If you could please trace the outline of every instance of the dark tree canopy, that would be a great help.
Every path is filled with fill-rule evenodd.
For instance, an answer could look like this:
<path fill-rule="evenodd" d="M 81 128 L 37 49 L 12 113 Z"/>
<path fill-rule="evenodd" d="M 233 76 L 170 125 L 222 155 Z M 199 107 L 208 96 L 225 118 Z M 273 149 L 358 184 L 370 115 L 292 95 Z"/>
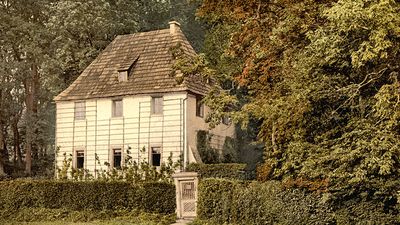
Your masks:
<path fill-rule="evenodd" d="M 212 77 L 219 85 L 208 94 L 207 104 L 216 111 L 208 117 L 212 124 L 218 123 L 223 115 L 228 115 L 245 126 L 252 120 L 258 121 L 258 140 L 265 143 L 265 162 L 259 171 L 260 179 L 299 180 L 327 183 L 330 193 L 360 194 L 367 190 L 369 198 L 382 198 L 390 202 L 399 190 L 400 172 L 400 85 L 399 81 L 400 37 L 400 5 L 399 1 L 369 0 L 312 1 L 308 0 L 289 1 L 285 0 L 271 1 L 259 1 L 255 0 L 239 1 L 204 0 L 197 14 L 211 26 L 206 38 L 203 64 L 193 71 Z"/>

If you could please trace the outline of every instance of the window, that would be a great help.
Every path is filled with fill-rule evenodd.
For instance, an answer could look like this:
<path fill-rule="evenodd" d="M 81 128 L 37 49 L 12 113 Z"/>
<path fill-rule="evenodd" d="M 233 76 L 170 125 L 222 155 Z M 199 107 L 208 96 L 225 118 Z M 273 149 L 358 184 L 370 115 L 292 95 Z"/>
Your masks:
<path fill-rule="evenodd" d="M 113 100 L 112 105 L 112 117 L 122 117 L 123 115 L 123 103 L 121 99 L 117 100 Z"/>
<path fill-rule="evenodd" d="M 75 163 L 75 168 L 80 169 L 84 168 L 84 162 L 85 160 L 84 155 L 84 151 L 82 150 L 77 150 L 75 156 L 76 154 L 75 158 L 76 156 Z"/>
<path fill-rule="evenodd" d="M 151 113 L 154 114 L 162 114 L 163 112 L 163 97 L 152 97 L 151 108 Z"/>
<path fill-rule="evenodd" d="M 222 117 L 222 123 L 226 125 L 229 125 L 230 123 L 230 118 L 229 117 L 225 115 L 225 116 Z"/>
<path fill-rule="evenodd" d="M 151 165 L 153 166 L 157 166 L 155 167 L 161 166 L 161 147 L 151 147 Z"/>
<path fill-rule="evenodd" d="M 128 80 L 128 71 L 124 70 L 125 71 L 118 71 L 118 80 L 119 82 L 123 82 Z"/>
<path fill-rule="evenodd" d="M 202 98 L 201 96 L 197 96 L 196 99 L 196 116 L 200 117 L 204 117 L 204 103 L 202 102 Z"/>
<path fill-rule="evenodd" d="M 113 148 L 112 151 L 112 166 L 115 168 L 120 169 L 122 164 L 122 152 L 121 148 Z"/>
<path fill-rule="evenodd" d="M 85 102 L 75 102 L 74 112 L 74 116 L 75 120 L 84 120 L 85 118 Z"/>

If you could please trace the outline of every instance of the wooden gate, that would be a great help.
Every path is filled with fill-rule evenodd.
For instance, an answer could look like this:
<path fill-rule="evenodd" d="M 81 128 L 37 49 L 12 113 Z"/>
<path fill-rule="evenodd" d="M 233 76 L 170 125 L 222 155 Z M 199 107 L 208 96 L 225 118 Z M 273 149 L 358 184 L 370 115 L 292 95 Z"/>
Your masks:
<path fill-rule="evenodd" d="M 196 217 L 197 195 L 197 186 L 198 184 L 197 173 L 189 172 L 178 173 L 173 175 L 175 182 L 176 189 L 177 217 L 180 218 L 192 218 Z"/>

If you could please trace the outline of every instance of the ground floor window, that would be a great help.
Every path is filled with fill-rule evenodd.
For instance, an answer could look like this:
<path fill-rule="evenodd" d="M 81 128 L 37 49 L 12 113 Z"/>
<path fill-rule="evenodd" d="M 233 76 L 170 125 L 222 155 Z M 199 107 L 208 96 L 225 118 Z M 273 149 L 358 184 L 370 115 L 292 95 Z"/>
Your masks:
<path fill-rule="evenodd" d="M 80 169 L 84 168 L 84 164 L 85 158 L 84 150 L 77 150 L 75 156 L 76 154 L 75 164 L 75 168 Z"/>
<path fill-rule="evenodd" d="M 112 151 L 112 158 L 113 162 L 112 166 L 117 169 L 120 169 L 122 165 L 122 149 L 120 148 L 113 148 Z"/>
<path fill-rule="evenodd" d="M 161 166 L 161 147 L 151 147 L 151 165 L 154 166 Z"/>

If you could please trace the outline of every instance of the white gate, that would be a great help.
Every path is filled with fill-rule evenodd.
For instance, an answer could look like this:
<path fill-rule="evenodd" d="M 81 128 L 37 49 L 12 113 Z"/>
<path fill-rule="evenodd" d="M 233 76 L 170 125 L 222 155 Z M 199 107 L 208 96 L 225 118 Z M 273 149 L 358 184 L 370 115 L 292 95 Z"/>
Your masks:
<path fill-rule="evenodd" d="M 196 217 L 197 195 L 197 186 L 198 184 L 197 173 L 189 172 L 180 172 L 182 173 L 177 173 L 173 175 L 175 183 L 176 188 L 177 218 L 192 218 Z"/>

